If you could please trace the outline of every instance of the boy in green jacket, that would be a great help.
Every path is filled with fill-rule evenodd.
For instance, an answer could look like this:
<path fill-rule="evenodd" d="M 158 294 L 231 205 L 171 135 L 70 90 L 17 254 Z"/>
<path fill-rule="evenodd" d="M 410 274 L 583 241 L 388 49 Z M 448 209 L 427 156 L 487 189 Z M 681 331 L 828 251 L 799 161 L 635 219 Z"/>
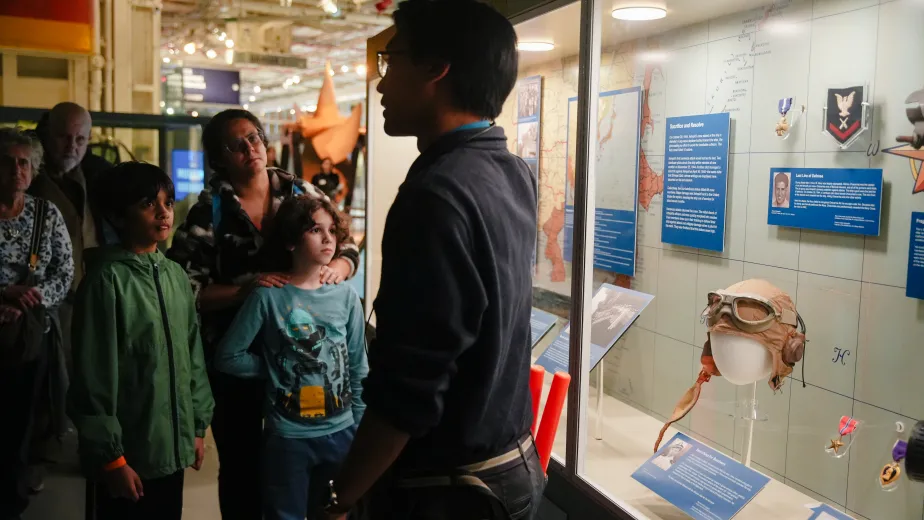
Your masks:
<path fill-rule="evenodd" d="M 133 162 L 121 164 L 105 173 L 99 181 L 99 203 L 105 217 L 119 233 L 121 244 L 88 250 L 85 255 L 87 274 L 78 288 L 73 327 L 74 378 L 68 396 L 68 412 L 79 433 L 79 451 L 86 478 L 96 481 L 96 520 L 122 519 L 143 520 L 174 520 L 182 517 L 184 470 L 189 466 L 200 470 L 204 454 L 203 440 L 214 406 L 207 377 L 194 300 L 185 271 L 156 250 L 158 243 L 167 240 L 173 224 L 174 189 L 170 178 L 156 166 Z"/>

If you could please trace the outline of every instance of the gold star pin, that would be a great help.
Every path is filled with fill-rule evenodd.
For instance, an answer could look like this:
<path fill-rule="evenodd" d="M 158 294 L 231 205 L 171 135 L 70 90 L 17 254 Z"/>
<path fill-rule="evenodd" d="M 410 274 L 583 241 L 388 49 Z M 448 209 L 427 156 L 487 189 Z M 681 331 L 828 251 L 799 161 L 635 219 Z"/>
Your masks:
<path fill-rule="evenodd" d="M 832 451 L 836 454 L 837 454 L 840 448 L 844 446 L 844 444 L 841 440 L 837 439 L 833 439 L 832 438 L 831 443 L 827 449 L 830 451 Z"/>

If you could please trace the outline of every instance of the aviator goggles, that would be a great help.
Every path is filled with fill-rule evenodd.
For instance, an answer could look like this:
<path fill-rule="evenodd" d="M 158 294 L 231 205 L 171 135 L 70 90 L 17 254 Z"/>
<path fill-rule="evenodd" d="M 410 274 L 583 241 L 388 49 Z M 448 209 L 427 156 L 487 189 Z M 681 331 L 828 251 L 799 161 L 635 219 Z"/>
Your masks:
<path fill-rule="evenodd" d="M 804 324 L 800 316 L 795 312 L 789 309 L 778 311 L 769 300 L 758 295 L 750 294 L 737 294 L 719 290 L 708 293 L 708 304 L 701 315 L 701 323 L 706 322 L 711 328 L 723 317 L 727 316 L 737 328 L 744 332 L 751 333 L 758 333 L 766 331 L 776 322 L 804 329 Z"/>

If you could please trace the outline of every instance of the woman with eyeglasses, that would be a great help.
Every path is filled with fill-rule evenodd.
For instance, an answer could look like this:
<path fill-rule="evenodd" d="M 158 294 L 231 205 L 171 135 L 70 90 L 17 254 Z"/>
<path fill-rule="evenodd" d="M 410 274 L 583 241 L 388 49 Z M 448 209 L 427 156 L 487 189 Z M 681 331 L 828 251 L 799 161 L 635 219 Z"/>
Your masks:
<path fill-rule="evenodd" d="M 64 351 L 55 311 L 68 294 L 74 274 L 71 240 L 62 215 L 55 205 L 25 193 L 40 167 L 43 153 L 38 139 L 16 129 L 0 128 L 0 333 L 0 395 L 4 396 L 4 425 L 0 430 L 0 519 L 18 518 L 28 505 L 30 486 L 28 470 L 37 442 L 56 441 L 66 428 L 63 415 L 54 412 L 63 410 L 67 379 L 64 364 Z M 44 330 L 39 348 L 21 333 L 31 324 L 32 331 Z M 36 245 L 36 257 L 30 253 Z"/>
<path fill-rule="evenodd" d="M 267 166 L 266 136 L 261 122 L 251 112 L 231 108 L 214 116 L 205 127 L 202 140 L 208 163 L 215 173 L 177 232 L 167 256 L 185 268 L 190 278 L 200 311 L 206 358 L 210 361 L 216 347 L 249 293 L 257 287 L 282 287 L 288 283 L 287 276 L 281 273 L 288 259 L 275 257 L 275 248 L 266 246 L 273 229 L 275 213 L 283 201 L 298 195 L 327 198 L 312 185 L 280 169 Z M 210 382 L 216 404 L 212 426 L 219 457 L 219 501 L 223 519 L 260 520 L 262 515 L 258 477 L 261 472 L 263 381 L 240 379 L 226 374 L 210 373 Z M 321 283 L 339 284 L 353 274 L 359 260 L 358 248 L 349 237 L 340 247 L 334 259 L 321 273 Z"/>

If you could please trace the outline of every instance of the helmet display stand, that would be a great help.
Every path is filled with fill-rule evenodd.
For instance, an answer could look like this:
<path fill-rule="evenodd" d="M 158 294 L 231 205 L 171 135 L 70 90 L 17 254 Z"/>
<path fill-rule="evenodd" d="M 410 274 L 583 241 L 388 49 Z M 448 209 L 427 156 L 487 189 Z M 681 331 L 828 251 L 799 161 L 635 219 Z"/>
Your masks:
<path fill-rule="evenodd" d="M 736 407 L 736 417 L 747 421 L 747 433 L 742 453 L 744 465 L 750 467 L 754 429 L 754 422 L 765 421 L 769 418 L 759 412 L 757 397 L 757 382 L 765 379 L 771 374 L 773 367 L 772 356 L 762 344 L 755 340 L 725 333 L 713 332 L 710 339 L 712 352 L 716 366 L 726 380 L 737 386 L 751 385 L 750 399 L 742 405 Z"/>

